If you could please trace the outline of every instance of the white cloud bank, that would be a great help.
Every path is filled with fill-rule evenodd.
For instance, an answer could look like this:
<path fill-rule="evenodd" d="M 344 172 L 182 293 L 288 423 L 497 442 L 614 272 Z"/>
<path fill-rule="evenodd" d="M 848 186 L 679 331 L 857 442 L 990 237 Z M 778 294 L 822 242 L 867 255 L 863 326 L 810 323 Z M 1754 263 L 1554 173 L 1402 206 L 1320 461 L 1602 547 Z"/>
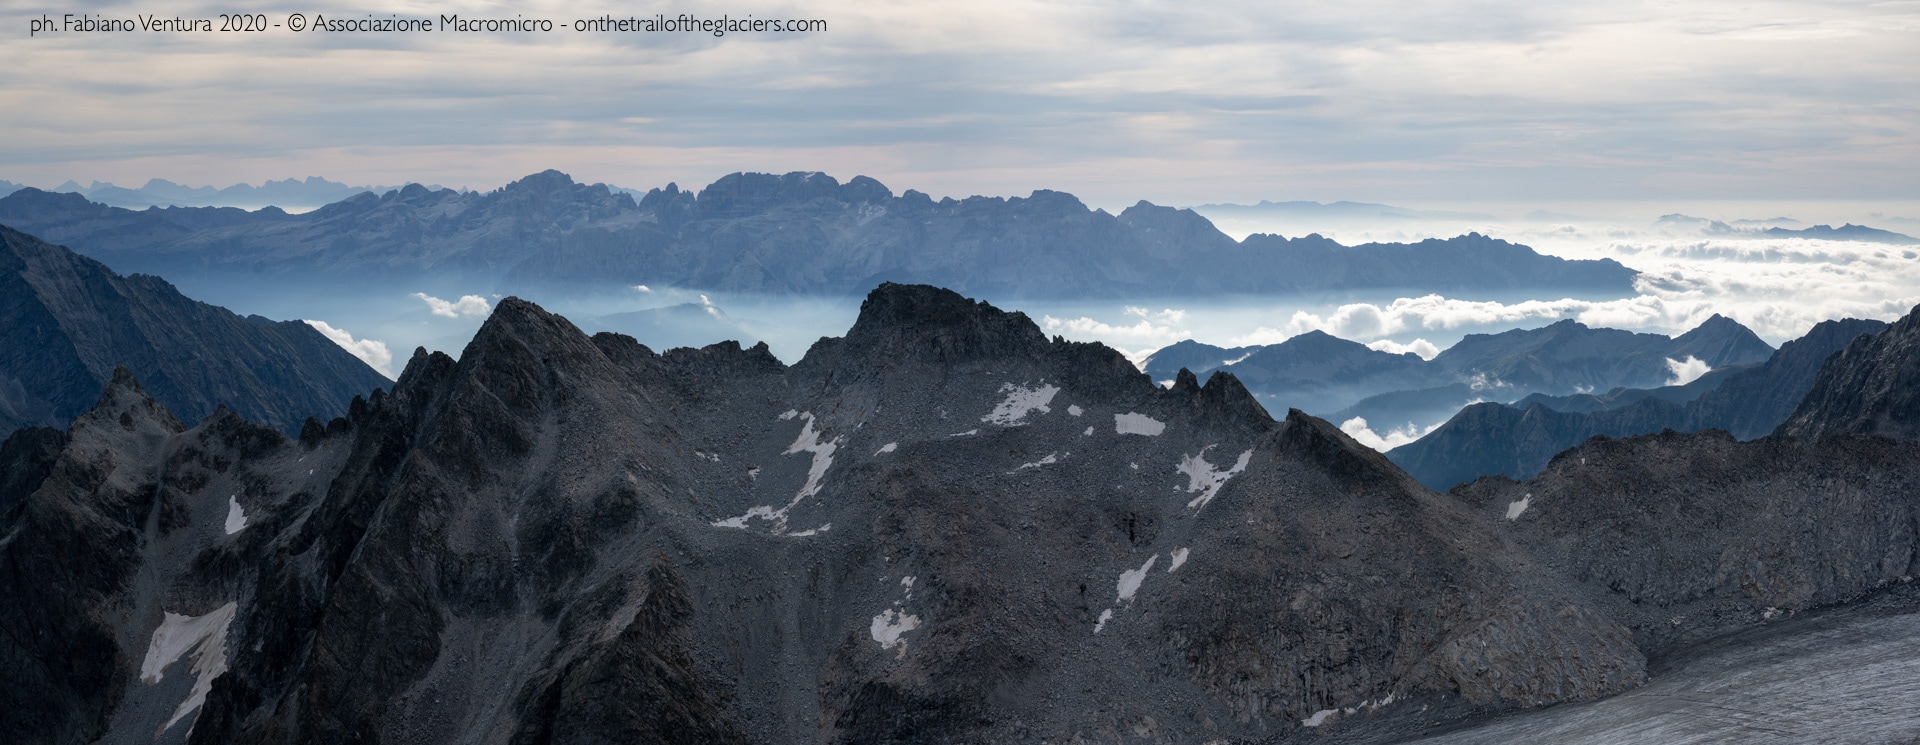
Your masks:
<path fill-rule="evenodd" d="M 1402 428 L 1389 430 L 1383 435 L 1373 431 L 1363 417 L 1355 417 L 1341 423 L 1340 429 L 1361 444 L 1383 453 L 1396 447 L 1418 440 L 1438 427 L 1439 423 L 1422 428 L 1410 423 Z"/>
<path fill-rule="evenodd" d="M 1368 348 L 1393 354 L 1413 353 L 1425 360 L 1431 360 L 1439 354 L 1441 350 L 1437 346 L 1423 338 L 1417 338 L 1410 342 L 1402 344 L 1389 339 L 1378 340 L 1367 344 Z"/>
<path fill-rule="evenodd" d="M 384 342 L 371 339 L 355 340 L 347 330 L 335 328 L 323 321 L 308 319 L 304 321 L 329 339 L 383 375 L 392 378 L 391 368 L 392 354 Z"/>
<path fill-rule="evenodd" d="M 1704 361 L 1698 359 L 1689 354 L 1684 360 L 1679 360 L 1668 358 L 1664 361 L 1674 376 L 1666 384 L 1674 386 L 1685 385 L 1698 379 L 1711 370 L 1710 366 Z"/>
<path fill-rule="evenodd" d="M 465 295 L 454 301 L 449 301 L 425 294 L 416 292 L 412 296 L 425 302 L 433 314 L 449 318 L 472 317 L 484 317 L 491 311 L 490 305 L 484 297 L 477 295 Z"/>

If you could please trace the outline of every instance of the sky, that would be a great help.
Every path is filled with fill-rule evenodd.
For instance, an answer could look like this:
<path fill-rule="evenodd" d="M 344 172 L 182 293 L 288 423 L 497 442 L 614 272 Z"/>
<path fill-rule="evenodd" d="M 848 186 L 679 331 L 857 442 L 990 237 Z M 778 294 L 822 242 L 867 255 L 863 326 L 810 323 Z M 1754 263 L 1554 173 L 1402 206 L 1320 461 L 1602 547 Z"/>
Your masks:
<path fill-rule="evenodd" d="M 731 2 L 648 7 L 570 2 L 194 3 L 0 0 L 0 160 L 0 178 L 40 186 L 99 180 L 134 186 L 149 178 L 217 185 L 316 175 L 356 184 L 434 183 L 488 189 L 548 167 L 623 187 L 701 186 L 731 171 L 821 170 L 845 179 L 859 173 L 938 196 L 1023 195 L 1039 187 L 1073 192 L 1095 206 L 1346 199 L 1397 203 L 1920 199 L 1920 2 L 1386 2 L 1379 0 L 1211 3 L 1095 2 Z M 30 21 L 45 15 L 209 17 L 237 10 L 286 17 L 546 17 L 565 30 L 549 33 L 101 32 L 30 33 Z M 826 21 L 824 32 L 752 34 L 573 32 L 573 19 L 638 12 Z"/>

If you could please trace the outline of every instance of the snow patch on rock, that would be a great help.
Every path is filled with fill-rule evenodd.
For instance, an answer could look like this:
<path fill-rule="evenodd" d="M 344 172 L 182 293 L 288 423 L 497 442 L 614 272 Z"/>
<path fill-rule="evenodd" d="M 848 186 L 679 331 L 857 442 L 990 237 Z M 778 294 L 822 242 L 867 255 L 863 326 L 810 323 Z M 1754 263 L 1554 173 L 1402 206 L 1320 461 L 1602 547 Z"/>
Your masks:
<path fill-rule="evenodd" d="M 1110 608 L 1102 611 L 1096 622 L 1093 632 L 1095 634 L 1100 633 L 1105 623 L 1109 621 L 1113 616 L 1113 612 Z"/>
<path fill-rule="evenodd" d="M 1173 550 L 1170 555 L 1171 561 L 1170 565 L 1167 571 L 1171 573 L 1175 571 L 1185 563 L 1190 553 L 1190 549 L 1186 547 L 1181 547 Z"/>
<path fill-rule="evenodd" d="M 141 682 L 151 685 L 161 682 L 166 668 L 184 656 L 191 656 L 190 672 L 197 677 L 187 699 L 180 704 L 159 731 L 164 732 L 190 714 L 195 715 L 204 703 L 214 680 L 227 671 L 227 652 L 225 646 L 228 628 L 237 608 L 237 603 L 230 602 L 198 618 L 165 612 L 161 625 L 153 633 L 141 669 Z"/>
<path fill-rule="evenodd" d="M 1130 412 L 1114 415 L 1116 434 L 1134 434 L 1148 436 L 1157 436 L 1163 433 L 1166 424 L 1142 414 Z"/>
<path fill-rule="evenodd" d="M 234 496 L 230 494 L 229 503 L 229 510 L 225 520 L 224 527 L 226 535 L 232 535 L 246 528 L 248 523 L 245 513 Z"/>
<path fill-rule="evenodd" d="M 902 635 L 921 626 L 921 620 L 918 616 L 898 612 L 888 608 L 872 618 L 869 635 L 885 649 L 892 649 L 903 642 Z"/>
<path fill-rule="evenodd" d="M 770 506 L 760 506 L 750 509 L 743 515 L 713 522 L 714 527 L 746 528 L 750 519 L 763 519 L 773 522 L 772 530 L 774 534 L 785 533 L 787 524 L 786 513 L 807 498 L 819 493 L 824 475 L 833 462 L 833 455 L 843 438 L 836 437 L 825 442 L 820 441 L 821 432 L 814 428 L 815 418 L 810 412 L 797 414 L 803 421 L 803 427 L 795 441 L 782 455 L 789 455 L 805 452 L 813 455 L 807 480 L 793 499 L 783 507 L 776 509 Z M 807 536 L 815 531 L 808 531 Z"/>
<path fill-rule="evenodd" d="M 1508 506 L 1506 513 L 1506 518 L 1510 520 L 1515 520 L 1529 508 L 1530 504 L 1531 493 L 1526 493 L 1522 499 L 1511 502 Z"/>
<path fill-rule="evenodd" d="M 1019 471 L 1031 468 L 1037 468 L 1041 466 L 1054 464 L 1058 462 L 1057 454 L 1050 453 L 1050 454 L 1037 461 L 1023 464 L 1008 473 L 1016 473 Z"/>
<path fill-rule="evenodd" d="M 1140 568 L 1123 572 L 1118 579 L 1117 585 L 1118 601 L 1129 601 L 1136 593 L 1158 558 L 1158 554 L 1153 554 Z"/>
<path fill-rule="evenodd" d="M 1060 390 L 1057 386 L 1045 385 L 1044 381 L 1039 387 L 1029 388 L 1009 382 L 1002 385 L 998 392 L 1008 395 L 992 411 L 982 417 L 980 421 L 1001 426 L 1023 426 L 1027 415 L 1036 410 L 1042 413 L 1050 413 L 1049 403 Z"/>
<path fill-rule="evenodd" d="M 1214 498 L 1222 486 L 1233 476 L 1245 470 L 1250 461 L 1252 449 L 1241 453 L 1232 469 L 1224 471 L 1216 470 L 1204 457 L 1207 450 L 1214 447 L 1210 445 L 1198 454 L 1185 457 L 1176 470 L 1189 477 L 1189 484 L 1187 489 L 1188 493 L 1201 492 L 1199 496 L 1190 501 L 1187 506 L 1196 509 L 1202 508 Z"/>

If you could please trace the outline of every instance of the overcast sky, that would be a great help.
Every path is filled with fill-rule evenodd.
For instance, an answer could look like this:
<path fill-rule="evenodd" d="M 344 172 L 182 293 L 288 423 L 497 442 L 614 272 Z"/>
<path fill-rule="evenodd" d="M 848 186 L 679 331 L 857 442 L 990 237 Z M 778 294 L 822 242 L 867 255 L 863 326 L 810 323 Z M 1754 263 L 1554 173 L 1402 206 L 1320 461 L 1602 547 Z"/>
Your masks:
<path fill-rule="evenodd" d="M 250 8 L 283 23 L 286 14 L 540 16 L 564 24 L 608 9 L 577 3 L 174 3 L 69 2 L 60 6 L 0 0 L 0 178 L 47 187 L 68 179 L 136 185 L 151 177 L 214 185 L 316 175 L 362 185 L 422 181 L 487 189 L 549 167 L 583 179 L 646 189 L 672 181 L 697 188 L 730 171 L 820 170 L 943 195 L 1021 195 L 1039 187 L 1071 191 L 1096 204 L 1355 199 L 1400 202 L 1553 200 L 1920 199 L 1920 2 L 1259 2 L 1230 3 L 928 2 L 711 3 L 647 6 L 644 11 L 827 20 L 826 32 L 807 34 L 414 34 L 28 34 L 28 21 L 44 13 L 205 15 Z"/>

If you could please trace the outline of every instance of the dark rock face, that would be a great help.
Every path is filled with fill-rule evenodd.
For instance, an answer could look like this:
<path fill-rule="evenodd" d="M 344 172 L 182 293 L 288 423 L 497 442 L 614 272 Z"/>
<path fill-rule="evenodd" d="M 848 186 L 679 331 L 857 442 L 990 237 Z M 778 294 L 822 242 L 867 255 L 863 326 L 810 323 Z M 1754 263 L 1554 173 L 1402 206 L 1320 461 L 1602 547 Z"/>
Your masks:
<path fill-rule="evenodd" d="M 1387 456 L 1431 488 L 1442 489 L 1489 474 L 1528 479 L 1541 471 L 1553 456 L 1596 435 L 1619 437 L 1659 432 L 1668 429 L 1685 432 L 1712 429 L 1728 430 L 1739 439 L 1753 439 L 1773 431 L 1808 393 L 1824 359 L 1885 327 L 1883 322 L 1848 319 L 1820 323 L 1806 335 L 1784 345 L 1763 364 L 1728 372 L 1722 380 L 1651 390 L 1615 390 L 1605 397 L 1527 398 L 1511 406 L 1488 402 L 1467 407 L 1425 437 L 1392 450 Z M 1718 382 L 1705 391 L 1688 389 Z"/>
<path fill-rule="evenodd" d="M 514 290 L 646 285 L 774 294 L 861 295 L 883 280 L 928 282 L 1003 298 L 1137 298 L 1218 293 L 1272 295 L 1372 288 L 1403 288 L 1460 295 L 1528 288 L 1613 297 L 1631 294 L 1635 272 L 1610 260 L 1568 261 L 1484 236 L 1350 247 L 1316 236 L 1294 239 L 1260 235 L 1237 243 L 1196 213 L 1140 203 L 1117 216 L 1089 208 L 1070 194 L 1042 190 L 1024 198 L 933 199 L 911 190 L 897 196 L 873 178 L 857 177 L 843 184 L 821 173 L 732 174 L 695 193 L 670 185 L 639 199 L 548 170 L 486 194 L 409 187 L 379 195 L 366 192 L 299 216 L 279 212 L 129 211 L 88 203 L 76 195 L 25 189 L 0 200 L 0 221 L 72 246 L 123 271 L 196 271 L 212 275 L 271 276 L 274 281 L 378 273 L 386 281 L 406 283 L 428 276 L 457 276 Z"/>
<path fill-rule="evenodd" d="M 1729 377 L 1719 388 L 1701 395 L 1689 411 L 1689 426 L 1696 429 L 1718 428 L 1727 430 L 1742 440 L 1757 438 L 1770 433 L 1786 419 L 1815 386 L 1816 378 L 1828 359 L 1857 339 L 1882 332 L 1888 325 L 1878 320 L 1843 319 L 1819 323 L 1803 337 L 1783 344 L 1779 351 L 1758 369 Z"/>
<path fill-rule="evenodd" d="M 1623 408 L 1583 413 L 1555 411 L 1538 402 L 1523 408 L 1490 402 L 1467 406 L 1438 428 L 1418 440 L 1389 450 L 1387 457 L 1430 488 L 1444 489 L 1488 474 L 1529 477 L 1537 473 L 1557 454 L 1596 435 L 1623 436 L 1661 430 L 1685 418 L 1685 407 L 1660 399 L 1645 399 Z"/>
<path fill-rule="evenodd" d="M 882 285 L 845 338 L 822 340 L 794 367 L 733 344 L 659 355 L 615 333 L 586 337 L 567 321 L 517 299 L 503 300 L 459 360 L 417 352 L 391 393 L 354 400 L 347 417 L 292 440 L 224 413 L 185 431 L 123 375 L 66 436 L 30 429 L 0 448 L 9 476 L 0 480 L 0 567 L 8 567 L 0 660 L 67 659 L 70 667 L 0 666 L 0 690 L 26 698 L 0 715 L 23 742 L 152 742 L 156 734 L 200 742 L 930 742 L 1260 739 L 1330 722 L 1336 709 L 1414 698 L 1492 709 L 1601 697 L 1641 682 L 1646 661 L 1625 625 L 1549 581 L 1515 538 L 1461 500 L 1430 492 L 1328 424 L 1295 411 L 1276 423 L 1232 375 L 1181 376 L 1163 390 L 1106 347 L 1047 339 L 1024 317 L 929 287 Z M 54 640 L 86 640 L 79 657 L 53 655 Z"/>
<path fill-rule="evenodd" d="M 1873 434 L 1904 439 L 1920 439 L 1920 307 L 1874 336 L 1854 338 L 1846 347 L 1826 360 L 1806 397 L 1780 427 L 1781 434 L 1809 437 L 1827 433 Z"/>
<path fill-rule="evenodd" d="M 251 419 L 293 433 L 309 415 L 330 418 L 344 412 L 341 402 L 389 381 L 301 321 L 273 322 L 257 317 L 242 318 L 226 310 L 183 297 L 162 279 L 141 275 L 119 277 L 98 262 L 0 226 L 0 381 L 0 432 L 26 426 L 60 426 L 88 408 L 121 364 L 130 369 L 166 408 L 195 421 L 225 405 Z"/>
<path fill-rule="evenodd" d="M 1491 476 L 1457 488 L 1455 494 L 1501 524 L 1569 585 L 1585 588 L 1592 606 L 1632 627 L 1642 647 L 1656 653 L 1803 609 L 1847 601 L 1913 576 L 1920 519 L 1920 451 L 1913 443 L 1876 437 L 1837 435 L 1812 440 L 1777 437 L 1742 443 L 1719 430 L 1691 434 L 1665 433 L 1621 440 L 1597 438 L 1560 455 L 1538 477 L 1522 482 Z"/>

